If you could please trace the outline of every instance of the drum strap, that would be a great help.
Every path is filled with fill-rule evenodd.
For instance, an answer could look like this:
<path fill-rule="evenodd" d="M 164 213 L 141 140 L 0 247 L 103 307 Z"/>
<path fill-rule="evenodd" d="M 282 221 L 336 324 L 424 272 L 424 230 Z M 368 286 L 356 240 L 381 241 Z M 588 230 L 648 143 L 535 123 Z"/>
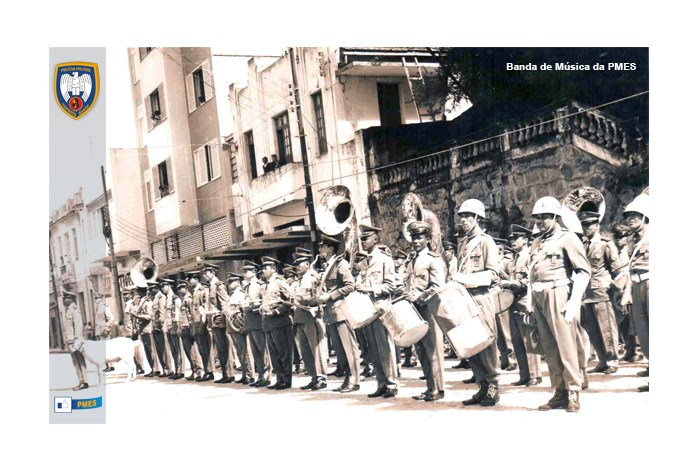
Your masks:
<path fill-rule="evenodd" d="M 464 257 L 458 264 L 458 271 L 462 271 L 464 265 L 471 255 L 472 252 L 480 245 L 482 240 L 481 235 L 479 235 L 474 241 L 473 239 L 474 245 L 470 248 L 466 247 L 466 253 Z M 486 233 L 482 233 L 482 235 L 484 234 Z"/>

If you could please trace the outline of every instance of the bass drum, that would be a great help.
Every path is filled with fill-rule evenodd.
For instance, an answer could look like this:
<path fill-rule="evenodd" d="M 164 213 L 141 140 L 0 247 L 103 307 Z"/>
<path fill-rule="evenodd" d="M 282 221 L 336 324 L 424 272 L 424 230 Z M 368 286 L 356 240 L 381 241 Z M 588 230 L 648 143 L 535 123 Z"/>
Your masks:
<path fill-rule="evenodd" d="M 403 347 L 409 347 L 422 339 L 426 334 L 429 328 L 428 322 L 424 321 L 412 303 L 406 300 L 402 300 L 392 304 L 392 309 L 381 317 L 382 322 L 392 337 L 396 345 Z"/>
<path fill-rule="evenodd" d="M 333 305 L 333 309 L 339 316 L 345 318 L 350 326 L 353 330 L 362 328 L 378 318 L 380 314 L 372 301 L 368 295 L 358 292 L 353 292 Z"/>

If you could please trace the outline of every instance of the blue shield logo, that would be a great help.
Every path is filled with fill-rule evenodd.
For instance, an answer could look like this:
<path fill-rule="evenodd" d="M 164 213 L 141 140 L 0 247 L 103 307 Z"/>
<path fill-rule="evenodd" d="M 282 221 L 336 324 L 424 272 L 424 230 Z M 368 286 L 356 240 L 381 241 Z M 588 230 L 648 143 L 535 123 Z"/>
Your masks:
<path fill-rule="evenodd" d="M 92 108 L 99 94 L 99 78 L 98 65 L 94 63 L 77 62 L 57 64 L 56 68 L 54 82 L 54 92 L 57 103 L 63 112 L 75 120 L 82 118 Z"/>

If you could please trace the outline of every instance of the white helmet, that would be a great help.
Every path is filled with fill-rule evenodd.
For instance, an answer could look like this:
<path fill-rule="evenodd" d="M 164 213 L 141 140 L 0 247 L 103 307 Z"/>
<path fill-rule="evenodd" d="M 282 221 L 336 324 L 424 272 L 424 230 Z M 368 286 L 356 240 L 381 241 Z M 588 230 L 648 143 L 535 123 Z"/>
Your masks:
<path fill-rule="evenodd" d="M 645 217 L 649 218 L 649 194 L 642 194 L 635 197 L 626 207 L 623 213 L 624 215 L 629 212 L 635 212 L 640 214 Z"/>
<path fill-rule="evenodd" d="M 485 209 L 484 204 L 480 201 L 476 199 L 468 199 L 463 201 L 458 210 L 457 209 L 457 214 L 464 213 L 471 213 L 485 219 L 486 217 Z"/>
<path fill-rule="evenodd" d="M 562 215 L 562 205 L 556 198 L 548 196 L 539 198 L 533 207 L 532 215 L 547 214 Z"/>
<path fill-rule="evenodd" d="M 570 209 L 566 207 L 563 207 L 560 215 L 564 227 L 568 230 L 579 235 L 584 235 L 583 230 L 580 221 L 575 212 Z"/>

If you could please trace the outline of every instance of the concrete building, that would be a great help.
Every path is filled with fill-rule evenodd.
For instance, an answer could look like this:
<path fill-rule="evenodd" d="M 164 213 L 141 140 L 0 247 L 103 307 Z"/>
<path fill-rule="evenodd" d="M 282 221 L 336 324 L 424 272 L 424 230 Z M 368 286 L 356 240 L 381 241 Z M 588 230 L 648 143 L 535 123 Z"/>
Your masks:
<path fill-rule="evenodd" d="M 436 73 L 438 62 L 425 48 L 322 48 L 291 48 L 282 58 L 270 61 L 255 57 L 248 62 L 248 86 L 240 88 L 233 84 L 229 88 L 236 147 L 230 158 L 236 176 L 233 181 L 235 226 L 242 230 L 244 243 L 223 253 L 220 257 L 230 258 L 251 257 L 269 252 L 285 260 L 294 246 L 309 243 L 310 234 L 304 166 L 307 162 L 315 203 L 319 202 L 322 192 L 335 184 L 349 187 L 357 216 L 369 221 L 367 165 L 361 131 L 370 127 L 398 128 L 402 125 L 443 120 L 443 97 L 436 107 L 416 103 L 415 83 L 428 75 Z M 302 149 L 300 130 L 304 130 L 306 149 Z M 302 123 L 299 122 L 297 103 L 301 105 Z"/>
<path fill-rule="evenodd" d="M 128 231 L 149 244 L 147 254 L 158 263 L 161 275 L 169 275 L 195 267 L 220 248 L 233 244 L 231 190 L 231 172 L 227 146 L 220 137 L 210 48 L 129 48 L 129 64 L 139 147 L 138 156 L 128 155 L 123 151 L 111 154 L 111 162 L 131 159 L 138 162 L 139 170 L 134 163 L 125 175 L 113 182 L 116 192 L 141 195 L 142 217 L 136 221 L 120 220 L 118 224 L 121 230 Z M 119 188 L 131 178 L 135 185 L 130 189 Z"/>

